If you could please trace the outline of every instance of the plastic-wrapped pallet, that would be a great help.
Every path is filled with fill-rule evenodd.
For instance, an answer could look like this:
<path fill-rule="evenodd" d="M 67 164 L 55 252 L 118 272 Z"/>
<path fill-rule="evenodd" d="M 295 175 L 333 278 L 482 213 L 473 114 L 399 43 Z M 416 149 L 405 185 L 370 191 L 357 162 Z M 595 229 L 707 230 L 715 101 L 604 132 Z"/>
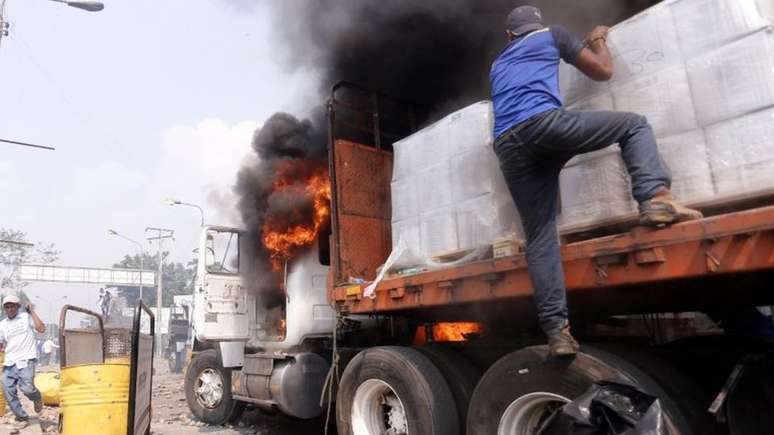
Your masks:
<path fill-rule="evenodd" d="M 719 123 L 707 128 L 706 134 L 711 166 L 718 194 L 728 197 L 739 197 L 753 195 L 758 192 L 774 190 L 774 107 L 731 120 Z"/>
<path fill-rule="evenodd" d="M 671 190 L 676 197 L 687 203 L 697 203 L 712 197 L 715 192 L 712 176 L 708 159 L 708 152 L 703 130 L 694 130 L 689 132 L 660 139 L 658 144 L 660 152 L 672 173 L 672 183 Z"/>
<path fill-rule="evenodd" d="M 767 107 L 774 105 L 774 36 L 771 29 L 767 28 L 692 59 L 688 61 L 688 70 L 699 122 L 703 126 L 709 125 Z"/>
<path fill-rule="evenodd" d="M 406 251 L 396 262 L 394 267 L 403 267 L 432 264 L 432 257 L 458 251 L 463 252 L 491 244 L 496 238 L 511 234 L 521 234 L 518 217 L 492 148 L 492 128 L 493 118 L 491 102 L 485 101 L 467 107 L 452 114 L 393 145 L 395 151 L 392 187 L 392 211 L 393 250 L 397 248 L 400 239 Z"/>
<path fill-rule="evenodd" d="M 679 65 L 646 75 L 638 76 L 627 81 L 615 83 L 612 87 L 615 108 L 620 111 L 633 112 L 646 116 L 654 131 L 657 136 L 665 136 L 696 129 L 698 125 L 696 119 L 686 72 L 683 66 Z"/>
<path fill-rule="evenodd" d="M 578 226 L 590 225 L 599 222 L 633 213 L 636 209 L 636 204 L 631 198 L 629 181 L 620 152 L 620 148 L 616 146 L 577 156 L 570 161 L 563 170 L 560 178 L 561 208 L 558 220 L 559 231 L 568 231 Z"/>
<path fill-rule="evenodd" d="M 774 166 L 770 163 L 774 154 L 774 139 L 774 129 L 767 126 L 774 106 L 774 34 L 771 27 L 774 14 L 774 0 L 667 0 L 614 27 L 608 38 L 615 69 L 613 79 L 605 85 L 592 82 L 571 66 L 561 64 L 560 81 L 565 102 L 570 109 L 583 110 L 593 109 L 629 111 L 646 115 L 654 129 L 661 154 L 674 173 L 672 190 L 678 199 L 690 205 L 730 200 L 774 187 Z M 601 175 L 595 171 L 625 170 L 623 166 L 601 164 L 598 158 L 572 160 L 561 176 L 563 214 L 561 222 L 565 230 L 628 218 L 635 212 L 624 207 L 611 207 L 603 202 L 587 199 L 588 195 L 611 195 L 610 189 L 598 183 L 619 182 L 621 177 L 628 179 L 625 171 L 618 175 Z"/>

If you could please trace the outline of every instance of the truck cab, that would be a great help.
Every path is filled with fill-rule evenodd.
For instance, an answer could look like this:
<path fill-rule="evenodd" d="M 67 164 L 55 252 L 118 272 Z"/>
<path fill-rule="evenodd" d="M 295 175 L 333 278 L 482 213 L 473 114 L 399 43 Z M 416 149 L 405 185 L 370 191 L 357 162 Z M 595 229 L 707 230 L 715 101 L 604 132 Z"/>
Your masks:
<path fill-rule="evenodd" d="M 299 418 L 317 417 L 323 411 L 318 402 L 330 364 L 328 351 L 322 352 L 330 341 L 336 322 L 335 312 L 326 300 L 326 279 L 329 266 L 322 264 L 316 244 L 285 265 L 278 288 L 281 294 L 258 283 L 266 276 L 259 276 L 254 256 L 255 242 L 244 230 L 219 226 L 204 226 L 199 239 L 197 273 L 195 284 L 193 317 L 194 355 L 186 373 L 186 397 L 192 412 L 202 420 L 212 424 L 221 424 L 238 416 L 246 403 L 269 409 L 278 409 L 288 415 Z"/>

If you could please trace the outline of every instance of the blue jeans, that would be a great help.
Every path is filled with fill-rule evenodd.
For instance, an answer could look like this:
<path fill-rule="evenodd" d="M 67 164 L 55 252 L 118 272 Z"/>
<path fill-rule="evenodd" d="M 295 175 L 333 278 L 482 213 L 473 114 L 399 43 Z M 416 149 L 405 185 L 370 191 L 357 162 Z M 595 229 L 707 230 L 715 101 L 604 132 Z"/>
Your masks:
<path fill-rule="evenodd" d="M 652 129 L 644 117 L 633 113 L 601 111 L 577 111 L 557 109 L 533 117 L 503 133 L 494 143 L 494 149 L 511 194 L 519 211 L 527 241 L 526 256 L 541 328 L 548 336 L 558 332 L 564 325 L 568 317 L 565 287 L 556 223 L 560 171 L 573 156 L 597 150 L 618 143 L 631 180 L 633 197 L 640 203 L 650 199 L 660 190 L 671 185 L 671 176 L 668 168 L 659 154 Z"/>
<path fill-rule="evenodd" d="M 2 381 L 4 393 L 9 406 L 12 411 L 18 419 L 27 419 L 28 415 L 24 410 L 19 400 L 17 393 L 17 386 L 30 400 L 34 401 L 41 400 L 41 395 L 34 384 L 35 366 L 36 360 L 29 360 L 26 368 L 18 369 L 16 365 L 4 367 L 3 372 Z"/>

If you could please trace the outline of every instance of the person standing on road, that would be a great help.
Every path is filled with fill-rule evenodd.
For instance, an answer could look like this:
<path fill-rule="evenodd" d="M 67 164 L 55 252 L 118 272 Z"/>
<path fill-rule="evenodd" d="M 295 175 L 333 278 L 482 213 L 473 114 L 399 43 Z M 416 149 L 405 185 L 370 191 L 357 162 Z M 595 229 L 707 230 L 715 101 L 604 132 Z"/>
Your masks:
<path fill-rule="evenodd" d="M 27 305 L 24 311 L 20 312 L 20 299 L 14 295 L 8 295 L 3 300 L 3 308 L 7 317 L 0 322 L 0 340 L 5 344 L 5 357 L 2 376 L 3 390 L 10 409 L 14 413 L 18 428 L 26 427 L 29 417 L 21 405 L 17 393 L 17 386 L 34 404 L 35 413 L 40 413 L 42 409 L 42 400 L 41 395 L 34 384 L 35 367 L 38 357 L 36 347 L 36 333 L 45 333 L 45 326 L 34 310 L 32 305 Z"/>
<path fill-rule="evenodd" d="M 544 26 L 540 9 L 530 6 L 519 6 L 509 14 L 506 23 L 506 31 L 509 43 L 492 64 L 490 78 L 494 115 L 494 148 L 510 192 L 519 212 L 527 239 L 526 256 L 541 328 L 547 336 L 551 356 L 572 356 L 580 347 L 570 333 L 565 285 L 556 225 L 559 177 L 561 169 L 573 156 L 597 150 L 618 143 L 632 183 L 632 194 L 639 204 L 640 224 L 656 226 L 702 217 L 701 213 L 678 204 L 670 193 L 671 175 L 658 151 L 654 134 L 645 117 L 632 113 L 605 111 L 580 111 L 563 109 L 558 82 L 558 67 L 560 59 L 574 66 L 594 81 L 608 81 L 613 75 L 613 64 L 606 42 L 608 27 L 596 26 L 583 42 L 561 26 Z"/>
<path fill-rule="evenodd" d="M 42 346 L 43 355 L 45 359 L 44 364 L 51 364 L 56 362 L 54 357 L 55 355 L 55 349 L 60 348 L 54 342 L 51 338 L 47 338 L 44 342 Z"/>

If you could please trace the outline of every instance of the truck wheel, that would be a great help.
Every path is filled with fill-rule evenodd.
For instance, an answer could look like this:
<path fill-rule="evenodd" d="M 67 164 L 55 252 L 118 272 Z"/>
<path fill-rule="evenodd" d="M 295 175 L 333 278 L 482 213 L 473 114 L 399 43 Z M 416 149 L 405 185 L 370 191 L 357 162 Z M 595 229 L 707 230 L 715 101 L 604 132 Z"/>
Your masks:
<path fill-rule="evenodd" d="M 574 359 L 563 359 L 549 358 L 547 346 L 533 346 L 509 354 L 497 361 L 485 374 L 477 386 L 472 398 L 468 414 L 467 434 L 496 435 L 532 435 L 555 410 L 582 394 L 595 382 L 605 380 L 624 380 L 635 383 L 648 392 L 659 398 L 664 411 L 667 432 L 672 435 L 688 435 L 694 433 L 676 402 L 646 374 L 623 360 L 609 353 L 586 347 Z"/>
<path fill-rule="evenodd" d="M 460 431 L 454 400 L 450 389 L 439 370 L 421 353 L 411 348 L 386 346 L 364 350 L 354 357 L 343 373 L 337 396 L 337 427 L 339 435 L 380 435 L 385 434 L 458 435 Z"/>
<path fill-rule="evenodd" d="M 439 370 L 446 381 L 454 398 L 457 411 L 460 423 L 460 427 L 465 427 L 467 416 L 468 407 L 477 383 L 481 377 L 481 372 L 468 360 L 462 355 L 456 351 L 445 346 L 429 344 L 431 345 L 421 346 L 415 348 L 428 358 Z"/>
<path fill-rule="evenodd" d="M 231 394 L 231 370 L 222 367 L 215 350 L 210 349 L 201 352 L 194 357 L 190 363 L 185 378 L 185 390 L 187 403 L 192 413 L 199 419 L 211 425 L 221 425 L 231 421 L 238 420 L 246 404 L 234 400 Z"/>

